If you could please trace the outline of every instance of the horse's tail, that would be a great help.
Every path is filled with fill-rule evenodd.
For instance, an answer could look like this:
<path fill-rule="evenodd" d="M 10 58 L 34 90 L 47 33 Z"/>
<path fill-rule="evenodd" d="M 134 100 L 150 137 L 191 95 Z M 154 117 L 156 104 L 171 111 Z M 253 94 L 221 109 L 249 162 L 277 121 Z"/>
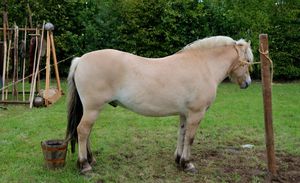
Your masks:
<path fill-rule="evenodd" d="M 80 58 L 74 58 L 71 65 L 68 77 L 68 114 L 67 119 L 68 121 L 66 133 L 66 141 L 71 141 L 71 152 L 74 153 L 75 151 L 75 145 L 78 140 L 77 127 L 80 122 L 81 119 L 83 114 L 83 110 L 82 103 L 79 96 L 75 83 L 74 78 L 75 71 L 80 60 Z"/>

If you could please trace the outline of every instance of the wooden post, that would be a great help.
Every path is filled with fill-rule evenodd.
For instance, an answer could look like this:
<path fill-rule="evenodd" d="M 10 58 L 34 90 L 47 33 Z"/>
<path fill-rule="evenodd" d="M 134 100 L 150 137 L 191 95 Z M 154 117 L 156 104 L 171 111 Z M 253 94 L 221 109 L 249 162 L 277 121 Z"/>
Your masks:
<path fill-rule="evenodd" d="M 267 153 L 268 169 L 271 174 L 272 177 L 277 176 L 275 159 L 274 142 L 273 125 L 272 112 L 272 81 L 270 69 L 271 63 L 269 59 L 268 58 L 268 38 L 267 34 L 260 34 L 259 38 L 260 40 L 260 52 L 261 68 L 262 86 L 263 96 L 264 112 L 265 132 L 265 136 Z"/>

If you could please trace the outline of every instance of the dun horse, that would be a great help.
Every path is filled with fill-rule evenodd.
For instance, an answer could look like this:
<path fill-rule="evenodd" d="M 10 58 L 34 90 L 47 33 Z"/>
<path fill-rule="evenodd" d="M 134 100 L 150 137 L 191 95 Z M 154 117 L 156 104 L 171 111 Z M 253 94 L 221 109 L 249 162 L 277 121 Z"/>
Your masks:
<path fill-rule="evenodd" d="M 115 106 L 120 105 L 139 114 L 147 116 L 160 116 L 179 115 L 179 125 L 177 147 L 175 153 L 175 161 L 186 171 L 195 172 L 196 168 L 191 161 L 191 147 L 198 126 L 205 113 L 216 97 L 217 86 L 228 76 L 242 88 L 247 88 L 251 81 L 249 73 L 249 66 L 253 60 L 253 55 L 250 47 L 250 43 L 245 42 L 243 39 L 236 41 L 229 37 L 221 36 L 216 36 L 196 41 L 186 46 L 181 50 L 173 55 L 162 58 L 146 58 L 120 51 L 109 49 L 95 51 L 85 54 L 79 58 L 75 58 L 72 62 L 68 78 L 69 86 L 68 121 L 66 140 L 71 141 L 71 148 L 73 153 L 75 150 L 75 143 L 78 142 L 79 149 L 78 156 L 78 163 L 81 173 L 90 171 L 95 160 L 90 149 L 89 136 L 94 123 L 104 104 L 109 103 Z"/>

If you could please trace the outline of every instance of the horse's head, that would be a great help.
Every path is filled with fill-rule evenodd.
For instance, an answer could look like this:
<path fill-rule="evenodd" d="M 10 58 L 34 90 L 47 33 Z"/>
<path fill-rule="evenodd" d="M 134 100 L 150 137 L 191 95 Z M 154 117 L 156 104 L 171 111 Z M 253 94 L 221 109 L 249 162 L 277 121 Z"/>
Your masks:
<path fill-rule="evenodd" d="M 228 74 L 231 80 L 236 83 L 239 84 L 240 88 L 243 89 L 247 88 L 251 83 L 251 79 L 249 71 L 250 66 L 253 61 L 253 54 L 250 46 L 250 42 L 246 42 L 246 41 L 242 39 L 238 41 L 237 41 L 235 46 L 234 44 L 234 46 L 238 54 L 237 60 L 235 61 L 234 62 L 229 70 Z"/>

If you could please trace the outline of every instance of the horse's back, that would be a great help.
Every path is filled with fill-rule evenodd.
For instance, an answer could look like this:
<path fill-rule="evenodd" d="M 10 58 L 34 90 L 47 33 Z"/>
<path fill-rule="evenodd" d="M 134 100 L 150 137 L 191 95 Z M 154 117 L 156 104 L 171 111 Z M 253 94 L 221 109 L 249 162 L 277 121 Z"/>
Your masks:
<path fill-rule="evenodd" d="M 96 77 L 107 76 L 122 72 L 122 69 L 124 69 L 123 58 L 128 57 L 129 53 L 124 52 L 117 50 L 109 49 L 105 49 L 103 50 L 99 50 L 87 53 L 80 57 L 80 63 L 78 64 L 77 73 L 80 72 L 80 75 L 89 75 L 91 78 L 93 74 Z"/>

